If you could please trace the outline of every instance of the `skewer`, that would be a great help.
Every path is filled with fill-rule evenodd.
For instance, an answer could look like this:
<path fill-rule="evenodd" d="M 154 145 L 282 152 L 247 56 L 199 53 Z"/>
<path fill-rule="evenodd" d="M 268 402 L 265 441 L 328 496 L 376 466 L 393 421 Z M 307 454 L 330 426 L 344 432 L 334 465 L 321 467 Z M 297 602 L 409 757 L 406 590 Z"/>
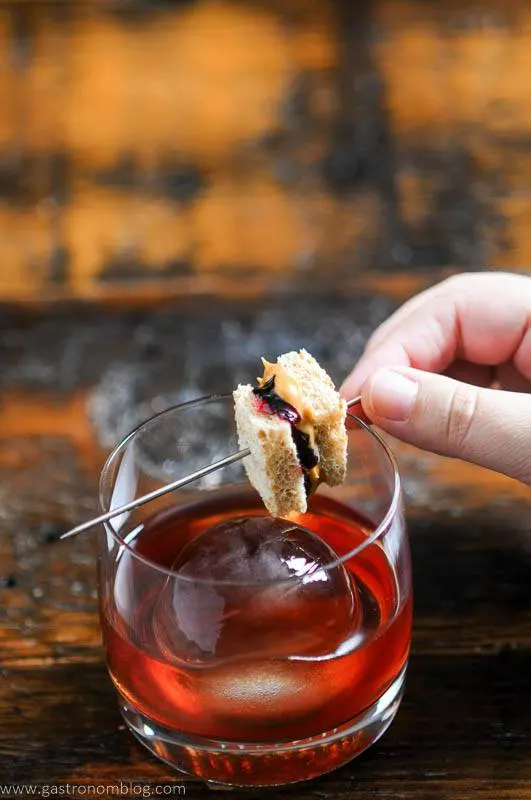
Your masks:
<path fill-rule="evenodd" d="M 84 522 L 61 535 L 61 540 L 73 537 L 96 526 L 148 503 L 166 494 L 179 489 L 220 469 L 241 460 L 251 454 L 250 450 L 246 448 L 217 461 L 171 483 L 165 485 L 108 512 Z M 350 408 L 361 403 L 361 395 L 348 401 L 346 406 Z"/>

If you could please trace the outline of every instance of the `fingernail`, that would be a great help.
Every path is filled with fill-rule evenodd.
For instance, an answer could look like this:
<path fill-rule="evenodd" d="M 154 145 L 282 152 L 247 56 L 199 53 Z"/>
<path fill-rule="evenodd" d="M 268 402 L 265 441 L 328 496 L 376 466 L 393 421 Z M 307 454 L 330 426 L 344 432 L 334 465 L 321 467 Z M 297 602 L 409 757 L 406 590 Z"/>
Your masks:
<path fill-rule="evenodd" d="M 370 380 L 368 391 L 368 396 L 370 407 L 376 417 L 396 422 L 403 422 L 409 419 L 414 406 L 418 391 L 418 386 L 415 381 L 398 372 L 388 369 L 381 369 Z"/>

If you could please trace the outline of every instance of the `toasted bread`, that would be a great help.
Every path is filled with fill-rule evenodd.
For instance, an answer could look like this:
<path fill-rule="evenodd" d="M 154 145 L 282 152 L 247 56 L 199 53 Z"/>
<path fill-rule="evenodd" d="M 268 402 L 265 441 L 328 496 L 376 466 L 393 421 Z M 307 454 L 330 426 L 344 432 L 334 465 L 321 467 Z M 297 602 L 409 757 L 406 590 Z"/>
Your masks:
<path fill-rule="evenodd" d="M 333 486 L 344 482 L 347 469 L 347 435 L 345 426 L 346 404 L 337 392 L 331 379 L 306 350 L 281 355 L 275 364 L 264 363 L 272 378 L 278 377 L 278 387 L 270 379 L 268 384 L 273 386 L 274 396 L 280 407 L 284 404 L 297 412 L 299 421 L 288 421 L 259 396 L 262 389 L 240 384 L 234 392 L 235 413 L 240 447 L 250 449 L 251 454 L 243 461 L 249 480 L 261 496 L 265 506 L 274 516 L 284 516 L 292 512 L 305 513 L 308 495 L 320 481 Z M 318 463 L 312 470 L 302 466 L 300 443 L 300 431 L 311 444 L 310 452 Z M 260 384 L 265 386 L 265 377 Z"/>

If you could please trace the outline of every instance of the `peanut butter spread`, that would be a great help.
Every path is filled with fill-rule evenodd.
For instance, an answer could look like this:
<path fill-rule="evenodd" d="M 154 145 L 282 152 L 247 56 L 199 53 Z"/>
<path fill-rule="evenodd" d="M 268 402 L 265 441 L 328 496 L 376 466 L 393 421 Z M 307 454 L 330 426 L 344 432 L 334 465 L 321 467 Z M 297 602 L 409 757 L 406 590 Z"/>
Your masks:
<path fill-rule="evenodd" d="M 315 451 L 315 439 L 313 411 L 304 398 L 296 381 L 281 364 L 268 362 L 265 358 L 261 358 L 264 368 L 263 376 L 257 379 L 260 387 L 274 376 L 274 392 L 284 401 L 296 409 L 300 417 L 300 422 L 293 426 L 309 436 L 309 446 Z M 310 481 L 311 491 L 315 490 L 320 482 L 320 470 L 318 464 L 306 473 Z"/>
<path fill-rule="evenodd" d="M 311 489 L 313 493 L 321 481 L 320 468 L 318 464 L 307 473 L 309 477 Z"/>

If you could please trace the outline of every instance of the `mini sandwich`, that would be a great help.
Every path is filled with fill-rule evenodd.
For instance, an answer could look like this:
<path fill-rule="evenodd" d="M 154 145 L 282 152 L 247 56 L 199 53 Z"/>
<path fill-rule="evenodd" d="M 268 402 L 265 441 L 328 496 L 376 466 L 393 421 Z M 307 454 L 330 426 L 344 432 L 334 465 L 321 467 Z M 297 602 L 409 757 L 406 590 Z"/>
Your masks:
<path fill-rule="evenodd" d="M 304 513 L 307 509 L 308 498 L 321 482 L 333 486 L 344 482 L 347 468 L 346 402 L 340 397 L 328 375 L 307 351 L 290 352 L 279 357 L 275 364 L 262 359 L 264 372 L 256 387 L 240 384 L 234 392 L 235 414 L 240 447 L 250 449 L 251 453 L 243 462 L 250 482 L 259 493 L 268 511 L 275 516 L 285 516 L 292 512 Z"/>

